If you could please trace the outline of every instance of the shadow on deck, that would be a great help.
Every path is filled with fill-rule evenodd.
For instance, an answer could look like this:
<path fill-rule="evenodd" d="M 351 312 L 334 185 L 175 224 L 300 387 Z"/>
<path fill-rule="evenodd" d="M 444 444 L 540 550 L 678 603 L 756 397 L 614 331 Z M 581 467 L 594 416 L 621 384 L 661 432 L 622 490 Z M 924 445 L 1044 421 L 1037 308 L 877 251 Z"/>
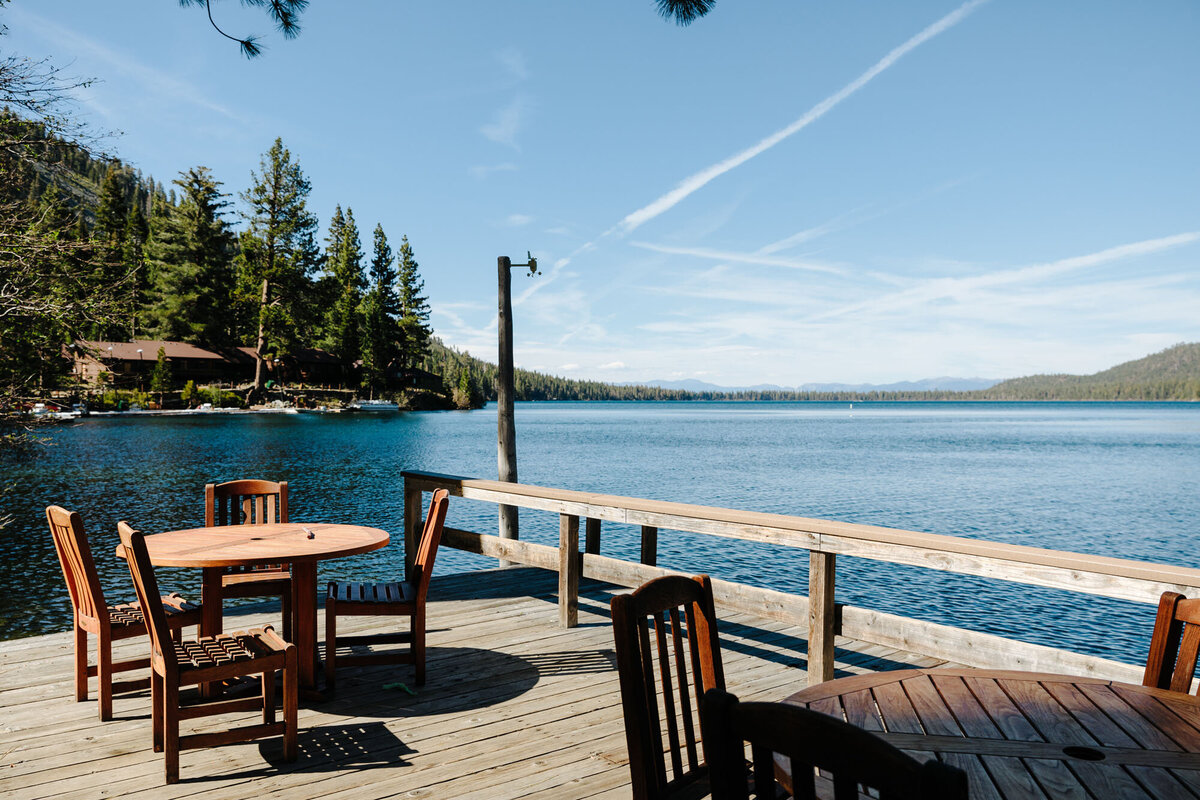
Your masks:
<path fill-rule="evenodd" d="M 60 797 L 200 798 L 206 800 L 253 797 L 360 798 L 406 797 L 505 798 L 623 798 L 629 795 L 624 736 L 608 608 L 615 587 L 585 581 L 580 596 L 580 627 L 566 631 L 558 627 L 556 574 L 525 568 L 436 577 L 432 585 L 426 687 L 413 687 L 411 666 L 340 669 L 337 697 L 300 708 L 300 759 L 290 764 L 279 761 L 283 745 L 277 740 L 182 753 L 180 785 L 164 787 L 162 757 L 151 751 L 147 693 L 118 696 L 114 722 L 99 723 L 94 703 L 72 702 L 70 635 L 58 634 L 0 643 L 0 796 L 13 799 Z M 748 699 L 780 699 L 805 686 L 806 641 L 793 627 L 738 614 L 721 616 L 720 632 L 728 689 Z M 839 675 L 942 663 L 930 658 L 839 638 L 836 656 Z M 272 614 L 264 607 L 227 613 L 226 630 L 270 623 Z M 390 619 L 349 618 L 338 622 L 348 632 L 376 629 Z M 117 652 L 136 655 L 145 643 L 123 642 Z M 223 725 L 216 717 L 196 730 Z"/>

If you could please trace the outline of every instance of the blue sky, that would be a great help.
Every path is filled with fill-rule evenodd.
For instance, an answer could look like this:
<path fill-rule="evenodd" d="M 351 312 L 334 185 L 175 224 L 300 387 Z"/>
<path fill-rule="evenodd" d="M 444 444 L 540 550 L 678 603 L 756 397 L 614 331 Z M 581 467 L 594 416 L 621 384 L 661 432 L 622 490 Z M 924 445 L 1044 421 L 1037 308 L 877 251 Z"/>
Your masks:
<path fill-rule="evenodd" d="M 1200 336 L 1200 10 L 1195 2 L 914 2 L 722 0 L 708 16 L 682 30 L 656 16 L 653 2 L 314 2 L 295 41 L 279 38 L 262 12 L 217 0 L 214 13 L 232 32 L 262 34 L 266 53 L 250 62 L 208 26 L 203 10 L 168 0 L 14 0 L 0 15 L 9 32 L 0 47 L 23 55 L 52 57 L 79 76 L 101 79 L 79 95 L 79 108 L 96 127 L 123 131 L 110 149 L 165 184 L 186 168 L 205 164 L 233 194 L 246 188 L 262 154 L 279 135 L 308 174 L 323 233 L 335 204 L 353 208 L 365 241 L 378 221 L 394 242 L 408 235 L 425 278 L 436 332 L 449 344 L 495 360 L 496 256 L 537 255 L 543 275 L 514 275 L 517 365 L 566 376 L 616 381 L 695 378 L 721 384 L 891 381 L 947 375 L 1002 378 L 1041 372 L 1091 372 Z"/>

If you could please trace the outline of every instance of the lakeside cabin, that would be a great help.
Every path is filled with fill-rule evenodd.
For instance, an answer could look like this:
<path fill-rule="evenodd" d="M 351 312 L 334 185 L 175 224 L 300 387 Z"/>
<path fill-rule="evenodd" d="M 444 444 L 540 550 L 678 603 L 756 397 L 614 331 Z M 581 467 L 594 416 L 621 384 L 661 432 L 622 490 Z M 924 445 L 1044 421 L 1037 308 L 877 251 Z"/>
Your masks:
<path fill-rule="evenodd" d="M 165 340 L 137 340 L 122 342 L 77 340 L 69 349 L 68 355 L 72 362 L 71 374 L 80 383 L 97 384 L 103 379 L 116 387 L 132 387 L 147 384 L 157 361 L 157 352 L 161 347 L 172 372 L 172 382 L 180 386 L 190 379 L 198 385 L 211 384 L 242 385 L 254 381 L 257 358 L 255 348 L 249 347 L 207 349 L 188 343 Z M 334 354 L 319 348 L 298 348 L 281 358 L 266 360 L 267 378 L 278 383 L 300 383 L 312 386 L 357 386 L 361 362 L 346 363 Z M 429 383 L 428 374 L 420 370 L 405 370 L 394 363 L 386 374 L 390 384 L 396 386 L 424 386 Z"/>
<path fill-rule="evenodd" d="M 806 595 L 765 589 L 714 577 L 712 588 L 726 688 L 743 699 L 778 702 L 808 687 L 843 686 L 842 694 L 825 693 L 810 706 L 860 724 L 924 760 L 934 757 L 967 773 L 972 798 L 1200 798 L 1200 703 L 1191 677 L 1171 691 L 1143 685 L 1155 669 L 838 603 L 838 558 L 859 558 L 999 581 L 1017 604 L 1026 585 L 1064 590 L 1061 615 L 1086 614 L 1089 595 L 1140 602 L 1159 639 L 1154 609 L 1164 591 L 1200 595 L 1200 569 L 861 525 L 408 471 L 403 475 L 405 530 L 394 538 L 412 578 L 425 496 L 444 488 L 455 501 L 514 506 L 529 514 L 557 515 L 560 535 L 556 546 L 446 527 L 440 545 L 500 559 L 514 567 L 435 578 L 429 593 L 427 683 L 414 689 L 409 667 L 379 666 L 344 671 L 335 695 L 300 705 L 298 760 L 283 762 L 279 740 L 184 751 L 181 784 L 162 786 L 162 756 L 152 751 L 147 693 L 118 696 L 114 721 L 97 723 L 93 704 L 72 702 L 70 633 L 0 642 L 0 795 L 13 800 L 54 797 L 207 798 L 251 797 L 548 799 L 641 797 L 631 786 L 629 715 L 609 608 L 612 596 L 675 572 L 657 565 L 658 541 L 677 531 L 781 546 L 808 564 Z M 617 524 L 640 534 L 638 559 L 617 558 L 603 546 L 603 526 Z M 227 610 L 227 630 L 261 626 L 278 614 L 278 605 Z M 396 630 L 385 616 L 338 621 L 339 636 Z M 143 640 L 117 642 L 118 658 L 146 653 Z M 938 715 L 941 702 L 973 708 L 974 716 Z M 220 743 L 219 721 L 200 729 Z"/>

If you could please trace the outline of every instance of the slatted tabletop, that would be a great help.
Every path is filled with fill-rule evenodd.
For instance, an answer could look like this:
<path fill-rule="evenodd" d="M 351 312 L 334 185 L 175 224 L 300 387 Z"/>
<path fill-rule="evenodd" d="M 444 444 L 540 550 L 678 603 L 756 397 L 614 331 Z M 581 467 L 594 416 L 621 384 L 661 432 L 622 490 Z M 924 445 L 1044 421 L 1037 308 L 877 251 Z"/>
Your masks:
<path fill-rule="evenodd" d="M 1014 800 L 1018 798 L 1119 798 L 1123 800 L 1195 800 L 1200 797 L 1200 697 L 1113 681 L 1040 673 L 958 669 L 922 669 L 869 674 L 829 681 L 798 692 L 787 700 L 845 720 L 873 732 L 922 761 L 936 758 L 966 771 L 972 800 Z"/>

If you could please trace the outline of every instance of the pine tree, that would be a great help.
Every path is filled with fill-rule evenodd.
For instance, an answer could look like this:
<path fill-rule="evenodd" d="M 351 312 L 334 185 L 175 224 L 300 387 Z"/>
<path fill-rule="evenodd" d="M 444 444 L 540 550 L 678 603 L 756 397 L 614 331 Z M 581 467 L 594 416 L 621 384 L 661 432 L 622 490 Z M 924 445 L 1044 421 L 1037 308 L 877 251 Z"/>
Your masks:
<path fill-rule="evenodd" d="M 310 285 L 310 275 L 318 261 L 319 255 L 315 241 L 316 217 L 307 209 L 306 200 L 311 188 L 300 167 L 278 137 L 261 162 L 259 175 L 252 173 L 253 186 L 241 196 L 250 207 L 245 216 L 249 224 L 241 239 L 241 253 L 238 260 L 240 293 L 252 310 L 257 324 L 255 389 L 261 391 L 266 383 L 265 359 L 272 351 L 277 358 L 287 353 L 300 337 L 311 333 L 298 311 L 302 310 Z"/>
<path fill-rule="evenodd" d="M 359 234 L 352 210 L 347 208 L 344 218 L 339 220 L 335 217 L 330 230 L 330 252 L 327 257 L 326 266 L 336 292 L 334 301 L 329 309 L 326 328 L 327 333 L 326 346 L 346 364 L 359 356 L 361 333 L 361 307 L 366 284 L 362 267 L 363 254 Z"/>
<path fill-rule="evenodd" d="M 431 331 L 428 325 L 430 310 L 426 297 L 421 296 L 425 285 L 418 272 L 418 265 L 406 236 L 403 236 L 400 248 L 397 286 L 399 303 L 399 342 L 401 363 L 408 369 L 420 364 L 428 351 Z"/>
<path fill-rule="evenodd" d="M 398 346 L 398 335 L 396 321 L 399 305 L 395 289 L 397 274 L 394 268 L 394 256 L 381 225 L 377 225 L 374 231 L 373 256 L 370 266 L 370 286 L 363 303 L 363 340 L 362 344 L 363 386 L 374 389 L 382 388 L 385 384 L 387 368 L 397 356 Z"/>
<path fill-rule="evenodd" d="M 129 210 L 122 178 L 122 169 L 115 164 L 109 167 L 104 177 L 96 210 L 96 219 L 94 233 L 95 238 L 109 248 L 120 249 Z"/>
<path fill-rule="evenodd" d="M 192 342 L 205 347 L 225 347 L 235 344 L 230 311 L 234 301 L 235 281 L 232 266 L 234 239 L 223 217 L 224 211 L 230 204 L 207 167 L 189 169 L 174 182 L 181 190 L 181 203 L 171 208 L 147 248 L 155 277 L 147 324 L 160 338 Z"/>

